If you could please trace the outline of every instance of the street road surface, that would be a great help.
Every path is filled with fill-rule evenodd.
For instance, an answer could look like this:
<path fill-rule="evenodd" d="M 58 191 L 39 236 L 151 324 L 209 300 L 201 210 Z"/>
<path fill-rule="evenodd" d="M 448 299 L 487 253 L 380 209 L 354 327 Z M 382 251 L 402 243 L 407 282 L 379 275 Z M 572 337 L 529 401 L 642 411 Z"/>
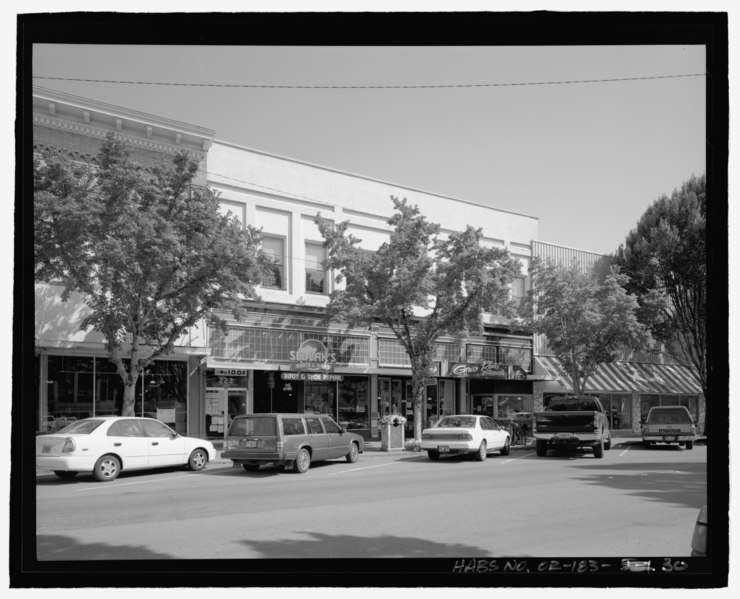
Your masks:
<path fill-rule="evenodd" d="M 110 483 L 97 483 L 88 475 L 66 482 L 49 475 L 37 479 L 37 548 L 39 560 L 68 560 L 272 558 L 427 558 L 442 557 L 687 556 L 698 510 L 706 501 L 706 448 L 659 447 L 649 450 L 633 442 L 615 445 L 602 459 L 595 459 L 590 451 L 554 454 L 539 459 L 530 448 L 513 450 L 509 456 L 491 455 L 482 463 L 455 456 L 431 462 L 424 453 L 394 452 L 365 452 L 354 465 L 341 460 L 313 464 L 308 473 L 300 474 L 267 467 L 250 474 L 221 459 L 199 474 L 177 469 L 125 474 Z"/>

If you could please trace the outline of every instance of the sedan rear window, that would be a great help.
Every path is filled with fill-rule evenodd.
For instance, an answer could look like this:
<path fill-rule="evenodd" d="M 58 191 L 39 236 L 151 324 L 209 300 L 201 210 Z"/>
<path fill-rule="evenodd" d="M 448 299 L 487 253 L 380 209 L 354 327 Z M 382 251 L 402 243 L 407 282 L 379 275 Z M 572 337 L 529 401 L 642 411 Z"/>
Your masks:
<path fill-rule="evenodd" d="M 437 427 L 452 427 L 475 428 L 475 418 L 471 417 L 457 417 L 453 416 L 443 418 L 437 425 Z"/>
<path fill-rule="evenodd" d="M 255 417 L 253 418 L 236 418 L 233 422 L 229 431 L 229 436 L 276 436 L 276 422 L 275 418 L 269 417 Z"/>
<path fill-rule="evenodd" d="M 56 434 L 62 433 L 73 434 L 89 434 L 101 425 L 105 421 L 100 419 L 86 419 L 74 422 L 59 430 Z"/>

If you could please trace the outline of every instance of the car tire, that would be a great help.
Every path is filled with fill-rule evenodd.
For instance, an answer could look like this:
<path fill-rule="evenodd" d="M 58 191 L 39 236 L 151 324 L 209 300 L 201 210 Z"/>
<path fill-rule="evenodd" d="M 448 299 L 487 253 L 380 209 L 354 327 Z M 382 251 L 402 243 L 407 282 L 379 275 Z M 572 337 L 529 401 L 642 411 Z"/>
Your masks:
<path fill-rule="evenodd" d="M 358 461 L 359 455 L 359 448 L 357 443 L 351 443 L 348 453 L 346 455 L 346 461 L 349 463 L 354 463 Z"/>
<path fill-rule="evenodd" d="M 653 443 L 649 441 L 643 441 L 643 445 L 646 449 L 650 449 L 652 447 Z"/>
<path fill-rule="evenodd" d="M 600 439 L 597 444 L 596 443 L 593 447 L 594 457 L 597 458 L 603 458 L 604 456 L 604 443 L 603 439 Z"/>
<path fill-rule="evenodd" d="M 440 456 L 439 452 L 435 450 L 428 450 L 428 456 L 430 460 L 435 461 L 439 460 Z"/>
<path fill-rule="evenodd" d="M 260 466 L 260 464 L 255 464 L 245 463 L 241 465 L 243 469 L 248 472 L 255 472 L 259 470 Z"/>
<path fill-rule="evenodd" d="M 688 450 L 692 450 L 693 448 L 693 441 L 686 441 L 685 446 L 686 449 Z"/>
<path fill-rule="evenodd" d="M 604 450 L 610 450 L 611 448 L 611 436 L 609 436 L 604 443 Z"/>
<path fill-rule="evenodd" d="M 118 458 L 107 453 L 96 461 L 93 471 L 93 475 L 95 479 L 101 482 L 107 482 L 115 480 L 121 472 L 121 465 Z"/>
<path fill-rule="evenodd" d="M 188 461 L 188 468 L 193 471 L 199 471 L 203 470 L 206 466 L 208 461 L 208 455 L 206 451 L 200 448 L 197 448 L 191 452 Z"/>
<path fill-rule="evenodd" d="M 547 441 L 538 439 L 536 442 L 536 455 L 539 457 L 545 457 L 547 454 Z"/>
<path fill-rule="evenodd" d="M 508 456 L 510 454 L 511 444 L 510 438 L 511 437 L 507 436 L 503 447 L 500 451 L 500 455 L 504 456 Z"/>
<path fill-rule="evenodd" d="M 485 440 L 483 440 L 480 445 L 478 449 L 474 454 L 474 460 L 480 462 L 485 460 L 487 456 L 487 445 Z"/>
<path fill-rule="evenodd" d="M 310 468 L 311 460 L 311 455 L 309 451 L 305 448 L 301 448 L 296 456 L 294 463 L 293 471 L 299 473 L 304 473 Z"/>
<path fill-rule="evenodd" d="M 78 473 L 77 471 L 64 471 L 56 470 L 52 472 L 59 478 L 65 480 L 70 480 L 76 477 Z"/>

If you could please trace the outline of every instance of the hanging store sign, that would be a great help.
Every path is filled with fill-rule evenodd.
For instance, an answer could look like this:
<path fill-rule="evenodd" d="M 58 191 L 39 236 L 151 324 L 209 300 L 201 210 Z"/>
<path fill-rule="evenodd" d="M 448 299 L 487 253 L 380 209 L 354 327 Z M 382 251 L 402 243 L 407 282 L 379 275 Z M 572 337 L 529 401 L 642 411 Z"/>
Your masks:
<path fill-rule="evenodd" d="M 482 362 L 480 363 L 471 363 L 451 364 L 449 368 L 449 372 L 451 376 L 477 378 L 510 378 L 509 369 L 509 364 L 493 362 Z"/>
<path fill-rule="evenodd" d="M 287 381 L 308 381 L 331 382 L 338 382 L 343 380 L 343 375 L 339 374 L 321 373 L 313 373 L 299 372 L 295 373 L 291 372 L 283 372 L 281 375 L 281 379 Z"/>
<path fill-rule="evenodd" d="M 214 374 L 217 376 L 225 376 L 229 377 L 246 376 L 248 371 L 246 369 L 226 368 L 216 368 Z"/>
<path fill-rule="evenodd" d="M 328 371 L 332 370 L 337 360 L 335 353 L 329 352 L 321 341 L 314 339 L 310 339 L 303 342 L 297 350 L 290 352 L 290 359 L 294 361 L 294 366 L 297 370 Z"/>

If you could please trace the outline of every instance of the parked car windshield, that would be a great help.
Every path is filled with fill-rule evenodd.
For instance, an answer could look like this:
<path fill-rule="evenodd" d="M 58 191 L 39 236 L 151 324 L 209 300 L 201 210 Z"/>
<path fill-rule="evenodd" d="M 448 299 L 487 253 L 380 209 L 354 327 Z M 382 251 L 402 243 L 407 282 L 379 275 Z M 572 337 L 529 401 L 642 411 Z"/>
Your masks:
<path fill-rule="evenodd" d="M 276 419 L 273 417 L 251 417 L 247 418 L 236 418 L 232 423 L 229 432 L 229 436 L 276 436 Z"/>
<path fill-rule="evenodd" d="M 442 418 L 437 425 L 437 427 L 456 427 L 473 428 L 475 425 L 475 418 L 471 417 L 459 417 L 451 416 Z"/>
<path fill-rule="evenodd" d="M 691 417 L 684 408 L 674 408 L 672 409 L 667 409 L 653 410 L 649 413 L 647 421 L 648 423 L 659 424 L 670 424 L 691 423 Z"/>
<path fill-rule="evenodd" d="M 59 430 L 56 434 L 64 433 L 71 434 L 88 434 L 100 426 L 105 421 L 100 419 L 83 419 L 85 420 L 76 421 Z"/>

